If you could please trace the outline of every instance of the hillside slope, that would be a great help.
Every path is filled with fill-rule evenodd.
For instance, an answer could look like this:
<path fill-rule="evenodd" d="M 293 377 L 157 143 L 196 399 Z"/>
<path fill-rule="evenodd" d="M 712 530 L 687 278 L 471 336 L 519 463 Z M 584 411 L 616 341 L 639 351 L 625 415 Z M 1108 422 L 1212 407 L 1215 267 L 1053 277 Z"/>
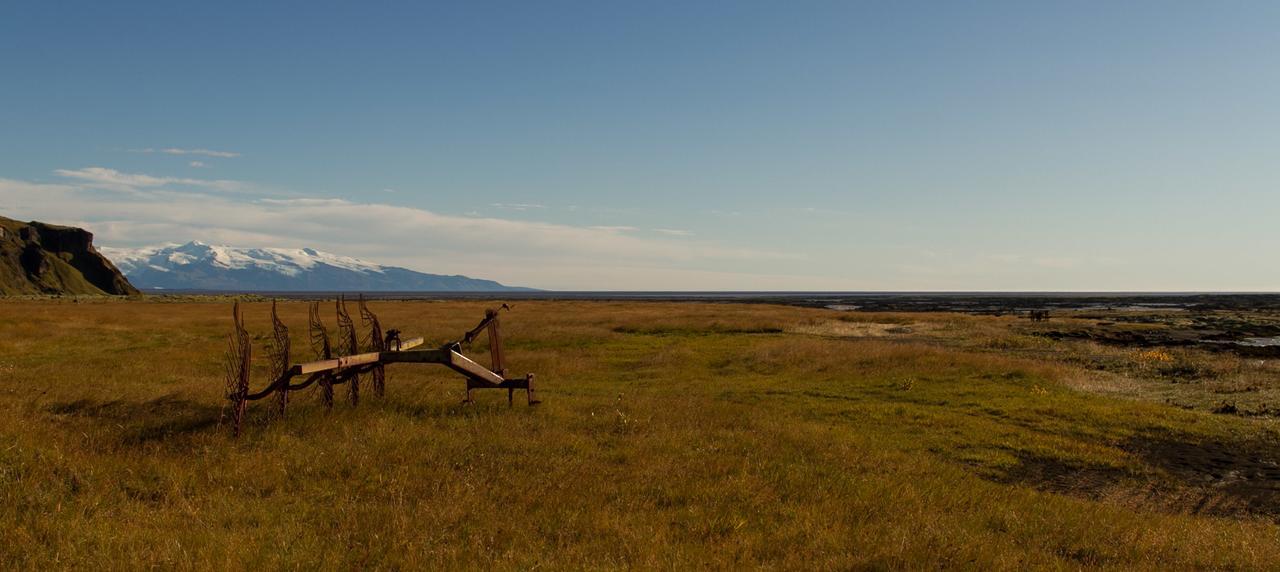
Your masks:
<path fill-rule="evenodd" d="M 0 295 L 53 294 L 97 295 L 130 295 L 139 293 L 109 260 L 97 252 L 92 244 L 93 234 L 80 228 L 53 225 L 34 221 L 27 223 L 0 217 Z"/>

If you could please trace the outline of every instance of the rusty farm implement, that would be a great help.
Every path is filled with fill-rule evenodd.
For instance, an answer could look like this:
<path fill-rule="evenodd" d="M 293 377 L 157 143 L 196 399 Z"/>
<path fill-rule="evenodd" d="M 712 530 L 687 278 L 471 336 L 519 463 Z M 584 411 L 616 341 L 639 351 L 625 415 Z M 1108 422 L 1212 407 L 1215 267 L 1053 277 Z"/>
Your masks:
<path fill-rule="evenodd" d="M 525 389 L 529 405 L 537 404 L 533 373 L 517 378 L 508 378 L 503 359 L 499 315 L 508 305 L 488 310 L 478 325 L 457 340 L 448 342 L 437 348 L 421 348 L 425 340 L 420 337 L 402 339 L 398 329 L 383 330 L 378 318 L 361 298 L 358 303 L 359 318 L 367 333 L 361 337 L 342 297 L 336 301 L 337 333 L 333 335 L 320 318 L 320 302 L 311 302 L 309 310 L 309 339 L 315 361 L 292 363 L 289 328 L 280 320 L 274 301 L 271 314 L 273 330 L 265 348 L 270 382 L 260 390 L 252 391 L 250 382 L 253 348 L 238 302 L 233 307 L 233 332 L 230 336 L 225 363 L 226 396 L 230 403 L 229 418 L 233 433 L 238 436 L 249 401 L 270 400 L 272 417 L 283 417 L 292 393 L 315 387 L 323 404 L 332 409 L 336 388 L 344 387 L 347 399 L 352 406 L 358 405 L 363 382 L 368 382 L 375 396 L 381 397 L 385 393 L 386 366 L 396 363 L 440 364 L 462 374 L 467 382 L 464 403 L 473 403 L 474 389 L 496 388 L 508 390 L 508 404 L 513 403 L 515 389 Z M 487 334 L 491 366 L 486 367 L 465 356 L 462 350 L 482 335 Z"/>

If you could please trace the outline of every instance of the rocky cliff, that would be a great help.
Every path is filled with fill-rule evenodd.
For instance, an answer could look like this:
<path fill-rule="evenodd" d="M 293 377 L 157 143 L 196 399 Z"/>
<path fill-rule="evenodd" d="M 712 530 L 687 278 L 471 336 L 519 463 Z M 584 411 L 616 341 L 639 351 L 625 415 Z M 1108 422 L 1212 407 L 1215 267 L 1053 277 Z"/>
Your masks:
<path fill-rule="evenodd" d="M 129 295 L 139 293 L 109 260 L 97 252 L 92 244 L 93 234 L 83 229 L 35 222 L 25 223 L 0 216 L 0 295 L 50 294 Z"/>

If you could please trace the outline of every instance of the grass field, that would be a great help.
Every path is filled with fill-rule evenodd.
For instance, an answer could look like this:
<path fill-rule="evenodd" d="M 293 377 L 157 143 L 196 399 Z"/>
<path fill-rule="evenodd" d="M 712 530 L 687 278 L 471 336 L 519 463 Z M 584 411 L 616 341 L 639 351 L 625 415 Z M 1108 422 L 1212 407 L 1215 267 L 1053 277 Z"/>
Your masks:
<path fill-rule="evenodd" d="M 943 314 L 859 314 L 778 306 L 677 303 L 521 302 L 503 320 L 508 362 L 516 373 L 536 372 L 543 405 L 508 407 L 505 392 L 477 392 L 478 404 L 462 406 L 463 382 L 439 366 L 396 365 L 389 369 L 387 395 L 325 412 L 311 393 L 298 395 L 285 420 L 265 424 L 266 402 L 252 403 L 246 433 L 235 441 L 218 421 L 223 408 L 221 358 L 230 324 L 229 301 L 24 301 L 0 302 L 0 568 L 192 569 L 299 568 L 914 568 L 1276 568 L 1280 563 L 1280 435 L 1274 419 L 1252 419 L 1169 405 L 1159 367 L 1176 359 L 1275 390 L 1274 363 L 1220 364 L 1221 357 L 1186 354 L 1166 356 L 1043 339 L 1023 320 Z M 487 303 L 373 302 L 384 324 L 439 344 L 475 325 Z M 293 329 L 295 356 L 306 357 L 306 304 L 282 302 L 282 317 Z M 258 354 L 269 332 L 269 303 L 244 307 Z"/>

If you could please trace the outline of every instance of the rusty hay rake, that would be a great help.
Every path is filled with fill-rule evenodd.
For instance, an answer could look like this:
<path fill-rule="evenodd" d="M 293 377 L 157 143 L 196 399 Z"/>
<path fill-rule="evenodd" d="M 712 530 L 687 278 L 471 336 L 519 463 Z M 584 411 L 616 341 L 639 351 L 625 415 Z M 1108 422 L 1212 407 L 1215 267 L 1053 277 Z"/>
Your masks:
<path fill-rule="evenodd" d="M 248 402 L 267 399 L 271 402 L 270 418 L 284 417 L 291 393 L 317 386 L 321 403 L 330 409 L 333 405 L 336 386 L 345 386 L 347 399 L 353 407 L 359 404 L 362 381 L 368 380 L 376 397 L 385 395 L 386 365 L 394 363 L 440 364 L 462 374 L 467 382 L 464 403 L 474 403 L 474 389 L 507 389 L 509 406 L 513 401 L 515 389 L 525 389 L 529 406 L 539 403 L 534 388 L 534 374 L 530 373 L 521 378 L 508 378 L 503 359 L 499 315 L 508 305 L 488 310 L 480 323 L 461 338 L 434 349 L 418 348 L 425 342 L 421 336 L 402 340 L 398 329 L 384 330 L 361 296 L 358 306 L 360 320 L 368 334 L 359 336 L 344 297 L 336 300 L 337 332 L 334 336 L 320 318 L 320 302 L 311 302 L 309 310 L 309 341 L 316 361 L 292 363 L 289 329 L 278 317 L 276 302 L 272 304 L 271 319 L 273 330 L 264 347 L 270 381 L 262 390 L 252 391 L 250 381 L 253 347 L 238 301 L 233 305 L 233 331 L 229 336 L 225 363 L 226 396 L 230 403 L 229 419 L 234 435 L 239 436 Z M 486 332 L 492 367 L 486 367 L 463 355 L 462 350 Z"/>

